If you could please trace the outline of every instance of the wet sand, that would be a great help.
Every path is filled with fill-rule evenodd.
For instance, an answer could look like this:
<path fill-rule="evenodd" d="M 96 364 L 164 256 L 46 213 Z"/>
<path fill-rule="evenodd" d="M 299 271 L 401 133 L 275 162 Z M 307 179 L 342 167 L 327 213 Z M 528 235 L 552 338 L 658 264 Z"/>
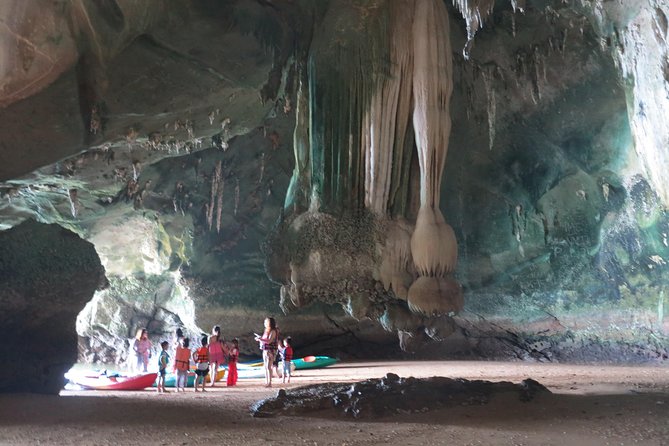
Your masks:
<path fill-rule="evenodd" d="M 235 388 L 215 387 L 204 394 L 194 392 L 158 394 L 154 391 L 128 392 L 64 391 L 60 397 L 18 394 L 0 396 L 0 445 L 197 445 L 436 445 L 669 445 L 669 366 L 646 366 L 566 365 L 487 362 L 413 361 L 409 362 L 362 362 L 338 364 L 324 369 L 297 371 L 290 385 L 275 384 L 272 389 L 263 388 L 261 380 L 241 380 Z M 519 382 L 526 378 L 533 378 L 548 387 L 554 394 L 525 403 L 506 397 L 493 397 L 488 405 L 464 406 L 414 414 L 400 414 L 370 421 L 361 421 L 348 418 L 298 417 L 252 418 L 248 408 L 256 400 L 275 395 L 278 389 L 325 382 L 349 382 L 384 376 L 387 372 L 416 377 L 443 376 L 458 378 Z"/>

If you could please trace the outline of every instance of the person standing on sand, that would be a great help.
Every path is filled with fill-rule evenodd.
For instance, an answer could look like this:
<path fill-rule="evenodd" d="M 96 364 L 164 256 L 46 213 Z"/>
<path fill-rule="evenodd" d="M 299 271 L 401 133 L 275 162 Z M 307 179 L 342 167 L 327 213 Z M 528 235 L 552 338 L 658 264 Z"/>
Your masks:
<path fill-rule="evenodd" d="M 169 356 L 167 352 L 167 348 L 169 347 L 169 343 L 166 340 L 160 343 L 162 349 L 159 355 L 158 362 L 158 370 L 157 393 L 167 393 L 167 390 L 165 388 L 165 380 L 167 365 L 169 362 Z"/>
<path fill-rule="evenodd" d="M 236 338 L 232 340 L 232 347 L 229 351 L 228 362 L 228 367 L 227 386 L 232 386 L 236 385 L 238 377 L 237 367 L 238 355 L 239 357 L 238 339 Z"/>
<path fill-rule="evenodd" d="M 176 390 L 178 393 L 180 389 L 184 392 L 187 385 L 188 374 L 190 367 L 190 361 L 191 353 L 189 349 L 189 338 L 181 338 L 180 344 L 176 349 L 174 365 L 174 370 L 177 376 L 176 386 Z"/>
<path fill-rule="evenodd" d="M 149 361 L 151 354 L 151 343 L 148 338 L 148 331 L 144 328 L 140 328 L 137 332 L 133 345 L 133 350 L 135 354 L 136 361 L 134 367 L 136 372 L 142 371 L 146 374 Z"/>
<path fill-rule="evenodd" d="M 281 358 L 282 374 L 282 383 L 290 383 L 292 362 L 293 354 L 293 350 L 291 344 L 292 342 L 291 337 L 286 337 L 283 341 L 282 345 L 279 346 L 279 350 Z"/>
<path fill-rule="evenodd" d="M 193 359 L 196 364 L 196 379 L 194 385 L 196 393 L 198 390 L 198 384 L 201 379 L 202 387 L 202 392 L 206 391 L 205 390 L 205 383 L 206 377 L 209 372 L 209 361 L 208 340 L 207 336 L 203 336 L 201 340 L 201 347 L 196 350 L 193 354 Z"/>
<path fill-rule="evenodd" d="M 263 352 L 263 364 L 265 376 L 265 387 L 271 387 L 272 381 L 272 369 L 278 346 L 278 331 L 276 327 L 276 322 L 274 318 L 269 317 L 264 320 L 264 331 L 262 336 L 256 335 L 255 340 L 260 343 L 260 348 Z"/>
<path fill-rule="evenodd" d="M 213 326 L 212 333 L 209 337 L 208 344 L 210 372 L 211 387 L 214 387 L 219 365 L 222 366 L 225 361 L 225 356 L 227 352 L 227 348 L 224 344 L 222 339 L 220 326 Z"/>

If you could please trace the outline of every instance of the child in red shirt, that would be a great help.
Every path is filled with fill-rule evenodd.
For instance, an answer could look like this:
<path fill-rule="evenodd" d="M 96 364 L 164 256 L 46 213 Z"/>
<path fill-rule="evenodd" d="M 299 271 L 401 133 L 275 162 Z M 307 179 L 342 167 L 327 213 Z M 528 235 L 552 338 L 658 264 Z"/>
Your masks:
<path fill-rule="evenodd" d="M 281 356 L 282 366 L 282 383 L 290 383 L 291 371 L 293 354 L 293 350 L 291 344 L 292 341 L 290 337 L 288 337 L 283 340 L 283 345 L 279 347 L 279 352 Z"/>
<path fill-rule="evenodd" d="M 228 361 L 228 367 L 227 386 L 232 386 L 236 385 L 238 377 L 237 367 L 238 355 L 239 357 L 238 339 L 232 339 L 232 347 L 229 352 Z"/>

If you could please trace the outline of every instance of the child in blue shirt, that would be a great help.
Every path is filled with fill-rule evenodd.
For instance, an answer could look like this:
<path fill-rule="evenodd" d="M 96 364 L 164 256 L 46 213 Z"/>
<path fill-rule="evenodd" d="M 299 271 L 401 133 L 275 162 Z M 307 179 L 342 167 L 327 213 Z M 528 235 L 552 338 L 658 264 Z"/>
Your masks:
<path fill-rule="evenodd" d="M 167 393 L 165 386 L 165 378 L 167 366 L 169 362 L 169 356 L 167 350 L 169 344 L 166 340 L 160 343 L 162 350 L 159 355 L 158 362 L 159 371 L 158 372 L 157 391 L 160 393 Z"/>

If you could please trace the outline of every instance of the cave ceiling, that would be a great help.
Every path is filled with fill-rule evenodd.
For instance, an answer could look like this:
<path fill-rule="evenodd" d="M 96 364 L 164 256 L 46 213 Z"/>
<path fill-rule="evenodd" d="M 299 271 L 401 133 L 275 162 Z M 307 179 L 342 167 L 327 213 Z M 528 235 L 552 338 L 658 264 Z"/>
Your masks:
<path fill-rule="evenodd" d="M 282 326 L 325 349 L 327 337 L 374 346 L 388 341 L 383 328 L 407 350 L 424 351 L 423 343 L 453 339 L 454 348 L 492 355 L 501 351 L 523 358 L 607 356 L 592 346 L 603 338 L 614 340 L 624 354 L 652 357 L 666 355 L 664 294 L 669 243 L 666 113 L 669 89 L 667 47 L 669 6 L 658 0 L 615 1 L 357 0 L 96 1 L 4 1 L 0 6 L 0 230 L 8 231 L 27 220 L 61 225 L 95 246 L 109 283 L 94 294 L 76 320 L 83 359 L 118 363 L 127 353 L 126 340 L 137 326 L 147 326 L 157 338 L 182 325 L 193 333 L 219 322 L 231 337 L 249 334 L 264 314 L 283 314 Z"/>

